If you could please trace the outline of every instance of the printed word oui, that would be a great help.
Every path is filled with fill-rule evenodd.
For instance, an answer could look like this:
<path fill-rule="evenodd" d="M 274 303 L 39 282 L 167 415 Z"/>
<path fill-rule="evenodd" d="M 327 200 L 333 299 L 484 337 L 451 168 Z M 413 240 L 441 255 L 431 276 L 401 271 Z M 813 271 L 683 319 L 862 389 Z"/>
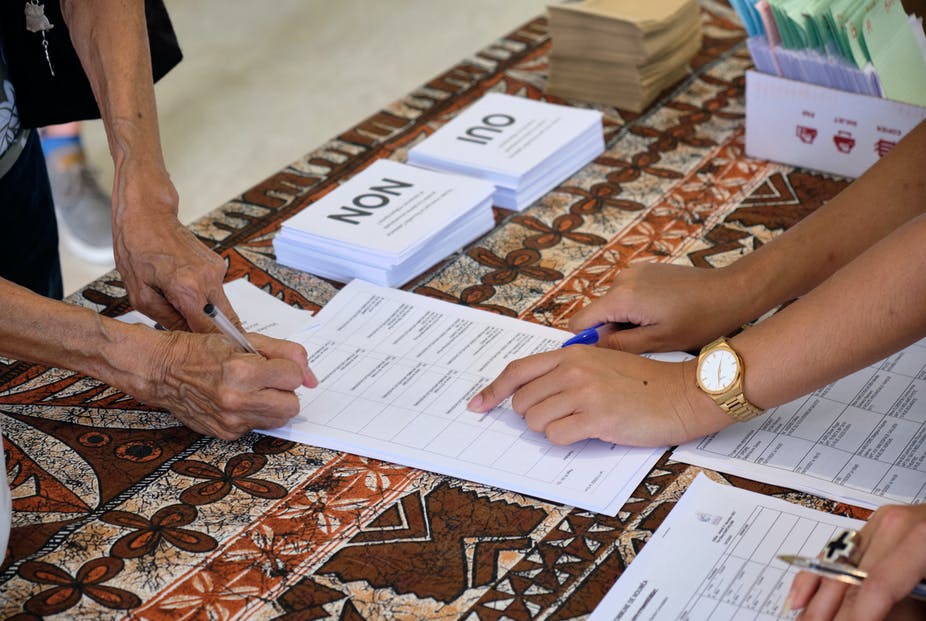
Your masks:
<path fill-rule="evenodd" d="M 481 121 L 482 125 L 477 125 L 469 128 L 464 132 L 465 136 L 457 136 L 457 140 L 470 142 L 482 145 L 486 145 L 494 138 L 493 134 L 498 134 L 502 132 L 504 128 L 508 127 L 514 124 L 516 120 L 513 116 L 506 114 L 491 114 L 484 117 Z"/>

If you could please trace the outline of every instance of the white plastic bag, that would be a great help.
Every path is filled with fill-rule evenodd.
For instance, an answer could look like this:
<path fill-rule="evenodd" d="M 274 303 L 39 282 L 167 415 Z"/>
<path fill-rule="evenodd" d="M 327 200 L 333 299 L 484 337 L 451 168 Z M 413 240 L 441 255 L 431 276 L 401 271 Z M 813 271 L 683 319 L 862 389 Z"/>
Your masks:
<path fill-rule="evenodd" d="M 2 564 L 3 558 L 6 553 L 11 522 L 11 515 L 12 511 L 10 491 L 6 471 L 6 465 L 3 447 L 2 429 L 0 432 L 0 564 Z"/>

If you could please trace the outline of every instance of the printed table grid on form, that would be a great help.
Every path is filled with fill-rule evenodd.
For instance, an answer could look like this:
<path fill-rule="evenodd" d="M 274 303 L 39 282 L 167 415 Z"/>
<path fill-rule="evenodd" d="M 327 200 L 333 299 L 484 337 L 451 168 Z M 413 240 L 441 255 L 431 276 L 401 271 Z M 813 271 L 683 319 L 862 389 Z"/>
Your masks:
<path fill-rule="evenodd" d="M 926 498 L 926 398 L 926 340 L 922 340 L 876 364 L 861 370 L 807 396 L 775 408 L 736 431 L 709 436 L 697 442 L 698 450 L 805 475 L 904 503 L 923 502 Z"/>
<path fill-rule="evenodd" d="M 301 391 L 301 413 L 293 423 L 307 422 L 482 465 L 543 481 L 560 483 L 572 471 L 570 465 L 593 440 L 569 446 L 553 446 L 543 434 L 529 430 L 520 416 L 505 406 L 483 415 L 465 409 L 470 398 L 505 366 L 508 360 L 560 347 L 559 341 L 451 316 L 405 304 L 394 307 L 373 297 L 365 302 L 360 311 L 337 326 L 336 336 L 314 333 L 304 343 L 311 353 L 310 363 L 323 388 Z M 594 481 L 579 476 L 568 482 L 569 488 L 584 489 Z M 596 472 L 589 472 L 588 477 L 601 476 Z"/>
<path fill-rule="evenodd" d="M 754 613 L 756 619 L 779 618 L 782 604 L 798 570 L 777 559 L 782 554 L 815 557 L 827 542 L 839 529 L 832 525 L 764 506 L 756 506 L 739 532 L 733 534 L 723 554 L 719 557 L 689 600 L 679 618 L 688 621 L 715 619 L 731 619 L 748 618 L 742 613 Z"/>

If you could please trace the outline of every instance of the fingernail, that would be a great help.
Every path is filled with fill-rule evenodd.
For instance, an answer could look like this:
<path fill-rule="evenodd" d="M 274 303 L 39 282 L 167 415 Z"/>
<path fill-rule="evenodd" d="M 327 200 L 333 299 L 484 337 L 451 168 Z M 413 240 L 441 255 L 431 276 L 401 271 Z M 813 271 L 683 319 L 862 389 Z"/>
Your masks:
<path fill-rule="evenodd" d="M 789 593 L 784 602 L 778 616 L 787 616 L 791 614 L 792 610 L 791 598 L 791 594 Z"/>
<path fill-rule="evenodd" d="M 306 387 L 313 388 L 318 385 L 318 381 L 316 377 L 313 372 L 309 370 L 306 374 L 304 380 L 304 384 Z"/>
<path fill-rule="evenodd" d="M 469 402 L 467 405 L 467 408 L 472 411 L 476 412 L 480 411 L 480 407 L 483 405 L 484 398 L 481 392 L 475 395 Z"/>

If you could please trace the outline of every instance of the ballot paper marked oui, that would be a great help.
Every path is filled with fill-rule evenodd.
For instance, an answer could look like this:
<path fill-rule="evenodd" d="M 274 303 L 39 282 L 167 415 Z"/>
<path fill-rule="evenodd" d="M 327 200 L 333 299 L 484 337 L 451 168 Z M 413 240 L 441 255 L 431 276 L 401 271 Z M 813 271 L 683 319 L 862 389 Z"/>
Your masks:
<path fill-rule="evenodd" d="M 495 183 L 494 205 L 521 211 L 604 151 L 601 112 L 554 104 L 498 93 L 488 93 L 408 152 L 408 163 L 424 167 L 477 177 Z"/>
<path fill-rule="evenodd" d="M 564 331 L 354 279 L 327 303 L 316 317 L 318 328 L 294 337 L 308 349 L 310 365 L 319 379 L 318 388 L 298 390 L 302 412 L 286 426 L 262 433 L 432 471 L 554 501 L 614 515 L 665 450 L 620 446 L 596 440 L 584 440 L 565 447 L 551 444 L 543 434 L 531 430 L 507 402 L 485 414 L 473 413 L 465 407 L 471 397 L 516 358 L 557 348 L 571 334 Z"/>
<path fill-rule="evenodd" d="M 389 286 L 400 285 L 492 228 L 494 219 L 491 209 L 491 198 L 494 188 L 490 183 L 468 177 L 431 171 L 382 158 L 284 223 L 273 243 L 278 263 L 343 282 L 358 278 Z"/>

